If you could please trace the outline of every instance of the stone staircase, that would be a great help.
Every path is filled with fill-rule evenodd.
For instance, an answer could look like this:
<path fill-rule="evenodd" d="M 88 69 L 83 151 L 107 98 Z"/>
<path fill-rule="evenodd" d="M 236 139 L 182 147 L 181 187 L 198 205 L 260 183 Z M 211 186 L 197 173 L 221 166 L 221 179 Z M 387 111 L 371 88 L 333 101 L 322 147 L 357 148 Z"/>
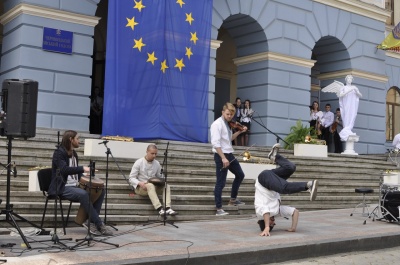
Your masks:
<path fill-rule="evenodd" d="M 313 202 L 309 202 L 309 193 L 301 193 L 293 195 L 283 195 L 282 200 L 284 204 L 293 206 L 302 211 L 348 208 L 352 208 L 362 200 L 362 195 L 354 192 L 356 187 L 366 187 L 373 188 L 375 192 L 366 196 L 368 203 L 377 203 L 380 177 L 382 171 L 395 168 L 387 159 L 385 155 L 369 155 L 349 156 L 330 154 L 328 158 L 320 158 L 294 157 L 292 151 L 280 150 L 282 154 L 297 164 L 297 170 L 290 180 L 295 181 L 306 181 L 317 178 L 320 182 L 317 200 Z M 239 192 L 239 198 L 247 204 L 243 206 L 223 206 L 231 215 L 216 218 L 213 193 L 215 181 L 215 169 L 210 144 L 193 143 L 169 141 L 167 173 L 172 195 L 172 203 L 174 210 L 180 212 L 178 216 L 168 218 L 178 221 L 187 221 L 242 217 L 247 218 L 254 215 L 254 179 L 245 178 Z M 25 140 L 17 139 L 12 139 L 12 161 L 16 162 L 18 170 L 17 178 L 11 177 L 11 194 L 10 198 L 14 212 L 39 225 L 45 201 L 41 192 L 28 192 L 29 169 L 38 166 L 51 166 L 51 158 L 57 142 L 57 130 L 37 128 L 36 137 Z M 122 172 L 111 157 L 109 161 L 107 212 L 107 222 L 113 224 L 135 224 L 161 220 L 157 215 L 148 198 L 134 195 L 126 182 L 134 160 L 115 158 Z M 106 169 L 106 158 L 96 157 L 84 157 L 83 152 L 83 143 L 85 138 L 99 138 L 99 136 L 80 132 L 81 146 L 78 150 L 81 165 L 88 164 L 90 159 L 96 161 L 97 176 L 105 181 Z M 6 137 L 0 137 L 0 163 L 7 164 L 8 151 Z M 3 200 L 2 209 L 4 208 L 6 196 L 6 170 L 0 176 L 0 196 Z M 252 147 L 251 155 L 265 158 L 271 147 Z M 156 141 L 159 148 L 159 155 L 157 159 L 162 163 L 167 141 Z M 228 179 L 223 194 L 224 202 L 229 200 L 232 179 Z M 74 225 L 73 221 L 79 205 L 74 203 L 72 209 L 69 225 Z M 51 203 L 45 221 L 48 226 L 53 219 Z M 237 146 L 235 154 L 239 154 L 246 148 Z M 104 217 L 104 210 L 100 216 Z"/>

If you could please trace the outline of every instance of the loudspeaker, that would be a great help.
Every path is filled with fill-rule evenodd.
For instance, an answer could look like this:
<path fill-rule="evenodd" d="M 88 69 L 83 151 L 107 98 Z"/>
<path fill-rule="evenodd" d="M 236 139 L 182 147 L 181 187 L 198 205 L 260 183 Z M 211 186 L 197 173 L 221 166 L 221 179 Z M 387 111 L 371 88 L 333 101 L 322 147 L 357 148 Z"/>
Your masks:
<path fill-rule="evenodd" d="M 38 82 L 31 80 L 7 79 L 3 81 L 2 88 L 2 95 L 3 99 L 2 104 L 2 108 L 5 113 L 4 116 L 2 130 L 1 134 L 6 136 L 21 137 L 26 138 L 35 137 L 36 131 L 36 117 L 37 111 L 38 89 Z"/>

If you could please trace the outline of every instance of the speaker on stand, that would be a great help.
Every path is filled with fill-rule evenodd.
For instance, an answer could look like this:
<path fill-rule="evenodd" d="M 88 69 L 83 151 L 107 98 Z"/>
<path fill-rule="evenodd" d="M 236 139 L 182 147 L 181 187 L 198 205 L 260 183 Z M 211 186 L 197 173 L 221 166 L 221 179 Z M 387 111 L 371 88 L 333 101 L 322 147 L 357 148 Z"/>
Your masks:
<path fill-rule="evenodd" d="M 9 223 L 17 229 L 26 246 L 30 249 L 31 247 L 16 221 L 15 217 L 22 221 L 24 221 L 35 227 L 40 229 L 40 227 L 22 217 L 13 211 L 13 205 L 10 203 L 11 173 L 12 172 L 16 178 L 16 167 L 12 171 L 11 167 L 12 140 L 14 137 L 27 139 L 36 135 L 36 118 L 37 110 L 38 88 L 38 82 L 31 80 L 8 79 L 3 81 L 1 94 L 2 100 L 2 111 L 0 117 L 0 134 L 7 137 L 8 142 L 7 147 L 8 151 L 7 172 L 7 183 L 6 202 L 5 209 L 1 210 L 1 214 L 7 215 L 5 221 Z"/>

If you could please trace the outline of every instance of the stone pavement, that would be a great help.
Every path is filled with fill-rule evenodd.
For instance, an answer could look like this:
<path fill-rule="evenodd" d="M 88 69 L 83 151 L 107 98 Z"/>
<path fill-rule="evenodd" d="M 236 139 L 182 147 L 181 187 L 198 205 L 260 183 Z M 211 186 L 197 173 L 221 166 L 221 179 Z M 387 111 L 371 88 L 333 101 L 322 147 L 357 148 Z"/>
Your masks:
<path fill-rule="evenodd" d="M 397 264 L 400 260 L 400 247 L 394 247 L 394 248 L 375 250 L 369 251 L 357 252 L 343 253 L 334 255 L 312 258 L 293 261 L 277 263 L 271 264 L 282 265 L 335 265 L 339 264 L 344 265 L 357 265 L 361 264 L 366 265 L 378 265 Z"/>
<path fill-rule="evenodd" d="M 1 247 L 8 264 L 52 265 L 59 264 L 207 264 L 264 264 L 280 262 L 287 262 L 307 258 L 305 262 L 316 261 L 321 256 L 358 251 L 366 251 L 382 249 L 400 246 L 400 225 L 381 221 L 367 220 L 367 224 L 363 225 L 364 218 L 358 213 L 350 218 L 351 209 L 301 212 L 297 231 L 293 233 L 284 230 L 291 226 L 291 221 L 281 218 L 277 218 L 277 224 L 272 232 L 272 237 L 259 237 L 260 232 L 255 218 L 248 219 L 222 219 L 218 221 L 183 222 L 175 223 L 179 228 L 174 227 L 168 224 L 159 223 L 146 226 L 136 226 L 132 225 L 118 226 L 114 236 L 109 238 L 103 238 L 108 242 L 119 244 L 119 248 L 100 242 L 91 242 L 90 247 L 86 243 L 74 250 L 62 249 L 50 242 L 42 243 L 31 243 L 32 249 L 21 248 L 22 239 L 18 234 L 14 236 L 4 234 L 5 228 L 1 228 L 0 244 L 4 245 L 8 243 L 17 243 L 13 248 Z M 67 236 L 75 239 L 85 237 L 86 233 L 84 229 L 80 227 L 67 228 Z M 30 242 L 46 239 L 50 239 L 50 236 L 28 236 Z M 73 246 L 76 241 L 66 241 L 67 246 Z M 313 264 L 330 264 L 328 263 L 309 263 Z M 59 233 L 59 238 L 66 238 Z"/>

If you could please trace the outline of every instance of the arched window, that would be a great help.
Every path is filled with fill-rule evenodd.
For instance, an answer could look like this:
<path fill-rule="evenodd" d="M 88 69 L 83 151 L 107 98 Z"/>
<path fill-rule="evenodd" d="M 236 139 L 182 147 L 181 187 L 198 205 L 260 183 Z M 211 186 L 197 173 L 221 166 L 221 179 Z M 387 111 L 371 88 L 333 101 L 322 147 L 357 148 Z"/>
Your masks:
<path fill-rule="evenodd" d="M 399 88 L 395 87 L 391 87 L 393 88 L 390 88 L 387 94 L 386 103 L 386 140 L 388 141 L 392 141 L 394 137 L 395 134 L 400 133 L 400 92 Z"/>

